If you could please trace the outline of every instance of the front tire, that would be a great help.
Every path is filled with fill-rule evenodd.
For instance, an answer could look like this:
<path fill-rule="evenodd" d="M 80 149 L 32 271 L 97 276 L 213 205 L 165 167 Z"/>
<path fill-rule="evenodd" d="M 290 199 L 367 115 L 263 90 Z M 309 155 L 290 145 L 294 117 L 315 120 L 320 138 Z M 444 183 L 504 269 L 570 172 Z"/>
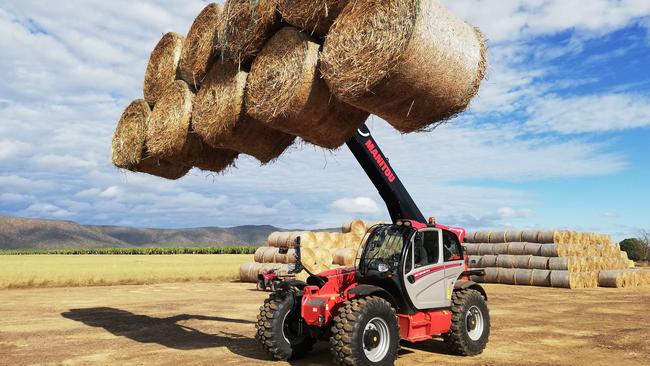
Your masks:
<path fill-rule="evenodd" d="M 301 357 L 309 352 L 316 341 L 310 334 L 308 327 L 302 318 L 300 312 L 300 301 L 297 297 L 294 303 L 294 295 L 288 291 L 272 292 L 261 308 L 256 327 L 257 332 L 256 337 L 266 352 L 275 359 L 284 361 Z"/>
<path fill-rule="evenodd" d="M 454 292 L 452 298 L 452 323 L 450 332 L 444 335 L 443 338 L 453 352 L 459 355 L 466 356 L 473 356 L 482 353 L 488 342 L 490 331 L 490 319 L 487 304 L 480 292 L 472 289 L 467 289 Z"/>
<path fill-rule="evenodd" d="M 387 301 L 378 297 L 367 297 L 348 301 L 340 308 L 338 315 L 334 319 L 332 327 L 332 335 L 330 339 L 331 351 L 334 357 L 334 361 L 339 365 L 358 366 L 364 366 L 369 365 L 376 366 L 393 365 L 399 350 L 399 328 L 395 311 Z"/>

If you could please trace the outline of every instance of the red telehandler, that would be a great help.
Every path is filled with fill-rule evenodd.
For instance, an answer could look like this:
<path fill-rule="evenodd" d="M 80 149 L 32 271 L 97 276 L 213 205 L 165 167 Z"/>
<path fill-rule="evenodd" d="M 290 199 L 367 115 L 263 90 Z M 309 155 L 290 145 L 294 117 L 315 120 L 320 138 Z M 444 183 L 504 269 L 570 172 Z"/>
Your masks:
<path fill-rule="evenodd" d="M 470 280 L 471 275 L 483 276 L 484 270 L 470 270 L 461 244 L 465 234 L 465 229 L 436 224 L 434 219 L 426 220 L 404 187 L 364 124 L 346 144 L 377 189 L 386 204 L 393 223 L 376 225 L 367 231 L 364 247 L 355 268 L 342 268 L 311 275 L 306 281 L 288 280 L 281 282 L 261 307 L 256 326 L 257 338 L 266 352 L 276 359 L 287 360 L 306 355 L 318 340 L 329 340 L 335 363 L 339 365 L 393 365 L 397 357 L 400 339 L 412 342 L 424 341 L 440 336 L 455 354 L 470 356 L 480 354 L 487 344 L 490 330 L 490 322 L 486 293 L 480 285 Z M 295 273 L 305 269 L 300 262 L 300 237 L 296 241 L 296 266 L 291 270 Z"/>

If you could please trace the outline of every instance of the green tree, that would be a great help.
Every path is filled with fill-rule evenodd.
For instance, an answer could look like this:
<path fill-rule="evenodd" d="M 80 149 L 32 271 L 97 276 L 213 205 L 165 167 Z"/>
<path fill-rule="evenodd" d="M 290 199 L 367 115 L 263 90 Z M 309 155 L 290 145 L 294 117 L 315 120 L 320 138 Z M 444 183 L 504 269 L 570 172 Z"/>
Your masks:
<path fill-rule="evenodd" d="M 645 260 L 647 252 L 646 248 L 647 248 L 646 244 L 639 238 L 630 238 L 623 240 L 620 244 L 621 249 L 627 253 L 629 259 L 636 261 Z"/>

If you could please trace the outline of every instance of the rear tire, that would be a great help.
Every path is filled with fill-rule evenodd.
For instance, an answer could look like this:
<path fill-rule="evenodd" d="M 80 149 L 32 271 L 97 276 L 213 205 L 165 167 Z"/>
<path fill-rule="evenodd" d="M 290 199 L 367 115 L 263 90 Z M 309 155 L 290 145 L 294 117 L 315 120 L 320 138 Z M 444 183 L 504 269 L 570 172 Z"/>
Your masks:
<path fill-rule="evenodd" d="M 256 337 L 266 352 L 272 357 L 278 360 L 286 360 L 298 358 L 308 353 L 316 341 L 310 334 L 308 327 L 302 318 L 300 312 L 300 299 L 296 297 L 296 304 L 294 304 L 294 295 L 288 291 L 272 292 L 267 300 L 265 300 L 264 305 L 260 308 L 260 312 L 256 326 Z"/>
<path fill-rule="evenodd" d="M 482 353 L 488 342 L 490 331 L 490 319 L 487 304 L 480 292 L 472 289 L 467 289 L 454 292 L 452 298 L 452 323 L 450 332 L 442 336 L 444 340 L 453 352 L 459 355 L 466 356 L 473 356 Z"/>
<path fill-rule="evenodd" d="M 387 301 L 378 297 L 367 297 L 363 298 L 350 300 L 343 304 L 333 321 L 330 345 L 336 365 L 361 366 L 371 365 L 375 366 L 394 365 L 399 349 L 399 328 L 395 311 Z"/>

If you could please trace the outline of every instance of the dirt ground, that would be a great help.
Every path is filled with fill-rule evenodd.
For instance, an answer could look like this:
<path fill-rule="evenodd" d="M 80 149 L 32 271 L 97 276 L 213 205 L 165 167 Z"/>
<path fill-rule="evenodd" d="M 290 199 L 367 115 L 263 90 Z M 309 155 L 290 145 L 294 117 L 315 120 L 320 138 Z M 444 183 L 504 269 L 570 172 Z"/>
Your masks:
<path fill-rule="evenodd" d="M 62 364 L 67 365 L 101 364 L 180 365 L 239 365 L 284 364 L 270 361 L 254 340 L 254 322 L 259 306 L 266 294 L 252 290 L 253 285 L 237 283 L 184 283 L 135 286 L 0 290 L 0 365 Z M 397 365 L 409 365 L 421 363 L 440 365 L 633 365 L 650 364 L 650 288 L 569 290 L 495 285 L 487 285 L 492 319 L 492 333 L 486 351 L 478 357 L 466 358 L 448 355 L 443 344 L 435 340 L 418 344 L 403 344 Z M 291 363 L 295 365 L 331 365 L 327 343 L 321 343 L 309 357 Z"/>

